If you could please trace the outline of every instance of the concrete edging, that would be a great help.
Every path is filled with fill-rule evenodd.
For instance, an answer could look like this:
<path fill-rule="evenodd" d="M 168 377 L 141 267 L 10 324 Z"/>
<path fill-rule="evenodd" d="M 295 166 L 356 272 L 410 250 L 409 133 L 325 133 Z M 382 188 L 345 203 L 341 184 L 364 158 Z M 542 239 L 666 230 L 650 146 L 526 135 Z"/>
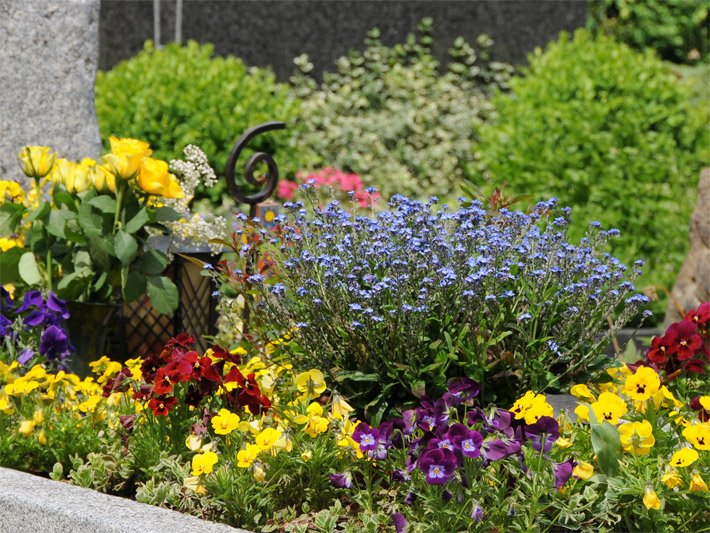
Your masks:
<path fill-rule="evenodd" d="M 209 533 L 249 533 L 244 530 L 206 521 L 192 516 L 75 486 L 0 467 L 0 531 L 16 533 Z"/>

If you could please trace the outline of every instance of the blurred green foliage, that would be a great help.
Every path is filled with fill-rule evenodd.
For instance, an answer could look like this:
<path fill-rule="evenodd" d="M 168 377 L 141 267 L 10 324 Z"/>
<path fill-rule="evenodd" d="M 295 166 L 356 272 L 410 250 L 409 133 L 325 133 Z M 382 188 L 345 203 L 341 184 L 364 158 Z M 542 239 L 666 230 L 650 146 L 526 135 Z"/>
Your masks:
<path fill-rule="evenodd" d="M 578 30 L 572 39 L 564 33 L 543 51 L 538 49 L 529 58 L 529 66 L 521 77 L 511 81 L 512 94 L 498 94 L 493 100 L 498 113 L 497 122 L 480 127 L 480 157 L 486 171 L 471 178 L 488 189 L 505 182 L 512 193 L 532 193 L 536 198 L 559 197 L 561 205 L 574 207 L 571 236 L 580 237 L 590 221 L 598 220 L 605 226 L 621 229 L 621 237 L 612 242 L 612 253 L 626 262 L 642 257 L 646 262 L 645 273 L 637 285 L 641 288 L 651 284 L 670 287 L 684 258 L 688 244 L 688 223 L 695 196 L 699 168 L 710 159 L 707 127 L 708 109 L 691 105 L 692 88 L 651 52 L 639 53 L 605 35 L 592 36 L 587 30 Z M 664 297 L 662 293 L 653 310 L 662 313 Z"/>
<path fill-rule="evenodd" d="M 338 60 L 336 72 L 325 73 L 323 84 L 318 84 L 309 74 L 312 68 L 307 56 L 298 57 L 295 62 L 301 71 L 292 78 L 295 94 L 304 100 L 303 108 L 304 132 L 295 137 L 295 142 L 309 154 L 310 171 L 330 166 L 361 175 L 366 185 L 377 187 L 385 198 L 397 193 L 415 197 L 446 196 L 456 193 L 467 166 L 472 163 L 471 147 L 475 140 L 474 125 L 479 124 L 492 110 L 487 96 L 491 88 L 505 88 L 513 70 L 509 65 L 490 61 L 491 40 L 483 34 L 477 41 L 478 53 L 461 38 L 456 39 L 450 52 L 451 61 L 447 71 L 441 74 L 439 64 L 432 54 L 432 20 L 424 19 L 419 23 L 417 35 L 410 35 L 405 43 L 389 47 L 382 45 L 377 28 L 368 33 L 364 52 L 354 51 Z"/>
<path fill-rule="evenodd" d="M 132 137 L 149 142 L 157 158 L 168 160 L 181 157 L 184 146 L 195 144 L 205 152 L 218 174 L 223 174 L 229 153 L 237 138 L 248 128 L 267 121 L 278 120 L 286 122 L 291 133 L 298 131 L 299 101 L 290 93 L 287 85 L 278 83 L 270 69 L 249 68 L 238 58 L 213 56 L 213 45 L 202 45 L 190 40 L 185 47 L 174 43 L 159 49 L 147 42 L 143 51 L 108 72 L 98 72 L 96 84 L 96 107 L 102 136 L 105 142 L 109 135 Z M 300 167 L 297 150 L 289 144 L 289 135 L 284 132 L 258 136 L 250 145 L 253 150 L 266 150 L 276 154 L 282 175 L 293 173 Z M 224 187 L 219 187 L 211 192 L 216 202 Z"/>
<path fill-rule="evenodd" d="M 600 30 L 637 49 L 653 48 L 662 59 L 678 63 L 694 63 L 700 60 L 707 61 L 710 50 L 710 22 L 708 18 L 710 7 L 710 0 L 593 0 L 590 4 L 588 25 L 590 29 Z"/>

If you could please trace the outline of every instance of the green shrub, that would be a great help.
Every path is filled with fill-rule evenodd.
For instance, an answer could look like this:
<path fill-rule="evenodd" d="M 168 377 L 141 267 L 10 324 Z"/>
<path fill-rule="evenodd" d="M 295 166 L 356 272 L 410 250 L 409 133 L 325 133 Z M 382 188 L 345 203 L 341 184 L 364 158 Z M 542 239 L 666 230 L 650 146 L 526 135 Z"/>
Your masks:
<path fill-rule="evenodd" d="M 646 273 L 639 281 L 640 286 L 650 283 L 671 286 L 687 247 L 687 230 L 701 161 L 707 160 L 707 112 L 692 108 L 688 100 L 689 88 L 650 52 L 638 53 L 606 36 L 592 37 L 586 30 L 579 30 L 572 40 L 564 33 L 544 51 L 538 50 L 530 56 L 530 65 L 523 78 L 512 80 L 512 95 L 497 95 L 494 101 L 498 114 L 497 122 L 481 127 L 480 152 L 491 185 L 506 181 L 512 191 L 529 193 L 542 198 L 556 195 L 562 204 L 575 208 L 571 236 L 578 238 L 591 221 L 598 220 L 606 227 L 617 227 L 623 234 L 612 245 L 612 253 L 626 262 L 639 257 L 647 261 Z"/>
<path fill-rule="evenodd" d="M 474 140 L 473 128 L 491 108 L 485 96 L 490 87 L 505 86 L 512 68 L 508 65 L 489 61 L 490 38 L 479 36 L 480 56 L 459 37 L 451 50 L 451 63 L 446 73 L 440 73 L 438 63 L 431 53 L 431 19 L 425 19 L 418 25 L 418 36 L 410 35 L 406 43 L 390 47 L 384 46 L 379 39 L 379 30 L 375 29 L 368 34 L 365 52 L 353 52 L 337 61 L 337 71 L 325 74 L 321 86 L 307 74 L 313 68 L 305 55 L 295 61 L 301 72 L 292 79 L 296 94 L 304 99 L 303 112 L 306 131 L 295 141 L 311 154 L 309 171 L 329 166 L 361 175 L 365 183 L 377 187 L 385 197 L 398 193 L 412 196 L 447 195 L 454 194 L 467 166 L 471 161 L 471 145 Z"/>
<path fill-rule="evenodd" d="M 664 59 L 678 63 L 695 62 L 700 59 L 707 59 L 710 46 L 710 27 L 708 17 L 709 0 L 594 0 L 590 5 L 589 28 L 600 30 L 637 49 L 652 48 Z"/>
<path fill-rule="evenodd" d="M 287 86 L 276 82 L 273 74 L 269 69 L 249 68 L 239 59 L 232 57 L 214 57 L 212 45 L 201 45 L 192 41 L 185 46 L 170 44 L 158 50 L 149 41 L 142 52 L 108 72 L 98 72 L 96 86 L 96 107 L 103 139 L 111 135 L 135 137 L 149 142 L 157 158 L 167 160 L 179 158 L 186 145 L 196 144 L 205 152 L 218 174 L 223 174 L 229 153 L 236 140 L 247 128 L 266 121 L 279 120 L 286 122 L 291 131 L 298 125 L 299 101 L 290 94 Z M 282 174 L 294 173 L 300 166 L 295 148 L 288 146 L 288 135 L 277 133 L 256 138 L 250 147 L 275 151 Z"/>

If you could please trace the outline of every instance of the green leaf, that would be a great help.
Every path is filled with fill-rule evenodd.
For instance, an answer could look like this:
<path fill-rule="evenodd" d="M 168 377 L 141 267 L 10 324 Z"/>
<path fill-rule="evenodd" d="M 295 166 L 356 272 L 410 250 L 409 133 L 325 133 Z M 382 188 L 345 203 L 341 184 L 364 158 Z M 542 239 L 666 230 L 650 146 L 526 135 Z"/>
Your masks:
<path fill-rule="evenodd" d="M 118 230 L 115 237 L 114 246 L 115 253 L 116 255 L 123 265 L 130 265 L 133 260 L 137 257 L 138 251 L 138 244 L 135 238 L 128 233 L 122 230 Z"/>
<path fill-rule="evenodd" d="M 125 224 L 124 229 L 129 233 L 135 233 L 145 226 L 145 224 L 149 222 L 150 219 L 147 211 L 145 207 L 143 207 Z"/>
<path fill-rule="evenodd" d="M 57 283 L 56 288 L 57 295 L 64 300 L 78 300 L 84 292 L 90 282 L 91 272 L 88 275 L 84 272 L 72 272 L 72 273 L 64 275 L 61 280 Z"/>
<path fill-rule="evenodd" d="M 136 300 L 146 292 L 147 280 L 145 276 L 139 272 L 133 271 L 128 274 L 125 286 L 123 287 L 122 291 L 125 301 L 129 303 Z"/>
<path fill-rule="evenodd" d="M 173 209 L 169 207 L 160 207 L 156 212 L 155 220 L 158 222 L 171 222 L 180 220 L 183 216 Z"/>
<path fill-rule="evenodd" d="M 110 196 L 106 195 L 101 195 L 95 197 L 88 201 L 88 204 L 96 208 L 100 211 L 104 213 L 115 213 L 116 209 L 116 203 L 115 199 Z"/>
<path fill-rule="evenodd" d="M 26 284 L 31 286 L 39 284 L 42 278 L 34 255 L 32 252 L 24 252 L 19 260 L 18 267 L 19 275 Z"/>
<path fill-rule="evenodd" d="M 14 247 L 4 252 L 0 253 L 0 284 L 13 283 L 20 279 L 18 266 L 22 255 L 27 251 L 21 247 Z"/>
<path fill-rule="evenodd" d="M 159 313 L 172 316 L 173 312 L 178 308 L 179 296 L 177 288 L 171 280 L 163 276 L 149 276 L 147 279 L 147 292 L 153 307 Z"/>
<path fill-rule="evenodd" d="M 39 208 L 30 213 L 30 214 L 27 220 L 31 222 L 37 219 L 43 219 L 49 214 L 51 210 L 51 206 L 49 202 L 43 201 Z"/>
<path fill-rule="evenodd" d="M 619 471 L 619 461 L 622 457 L 623 451 L 618 430 L 606 420 L 599 424 L 592 423 L 591 440 L 593 448 L 598 457 L 598 461 L 601 472 L 609 476 L 613 476 Z"/>
<path fill-rule="evenodd" d="M 13 235 L 17 226 L 26 210 L 26 209 L 23 205 L 11 203 L 0 205 L 0 236 Z"/>
<path fill-rule="evenodd" d="M 62 209 L 63 210 L 52 210 L 49 216 L 49 220 L 46 228 L 48 233 L 57 237 L 67 239 L 67 224 L 76 219 L 76 214 L 71 211 Z"/>
<path fill-rule="evenodd" d="M 94 263 L 100 268 L 106 271 L 111 268 L 111 263 L 110 256 L 114 254 L 113 242 L 110 236 L 105 236 L 93 234 L 87 235 L 87 240 L 89 244 L 89 252 Z"/>
<path fill-rule="evenodd" d="M 133 266 L 134 269 L 149 275 L 159 275 L 165 270 L 168 264 L 168 259 L 166 255 L 159 251 L 151 249 L 137 258 Z"/>
<path fill-rule="evenodd" d="M 60 207 L 64 205 L 73 210 L 76 211 L 74 197 L 70 194 L 65 191 L 61 190 L 56 190 L 53 194 L 53 199 L 56 206 Z"/>

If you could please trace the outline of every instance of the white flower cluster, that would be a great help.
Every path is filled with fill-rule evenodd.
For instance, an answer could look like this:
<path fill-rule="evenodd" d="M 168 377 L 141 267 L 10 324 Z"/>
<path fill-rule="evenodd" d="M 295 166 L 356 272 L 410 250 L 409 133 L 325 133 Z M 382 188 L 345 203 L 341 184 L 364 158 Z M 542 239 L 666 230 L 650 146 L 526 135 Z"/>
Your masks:
<path fill-rule="evenodd" d="M 166 204 L 182 215 L 182 219 L 167 224 L 170 228 L 174 237 L 180 240 L 201 243 L 208 243 L 213 252 L 218 253 L 223 246 L 208 242 L 213 239 L 227 239 L 227 220 L 222 216 L 214 216 L 207 214 L 192 213 L 190 203 L 194 197 L 195 190 L 201 183 L 208 187 L 213 186 L 218 180 L 214 171 L 210 166 L 206 155 L 198 146 L 188 145 L 184 150 L 185 160 L 171 160 L 170 165 L 171 171 L 176 175 L 184 194 L 183 198 L 166 200 Z"/>

